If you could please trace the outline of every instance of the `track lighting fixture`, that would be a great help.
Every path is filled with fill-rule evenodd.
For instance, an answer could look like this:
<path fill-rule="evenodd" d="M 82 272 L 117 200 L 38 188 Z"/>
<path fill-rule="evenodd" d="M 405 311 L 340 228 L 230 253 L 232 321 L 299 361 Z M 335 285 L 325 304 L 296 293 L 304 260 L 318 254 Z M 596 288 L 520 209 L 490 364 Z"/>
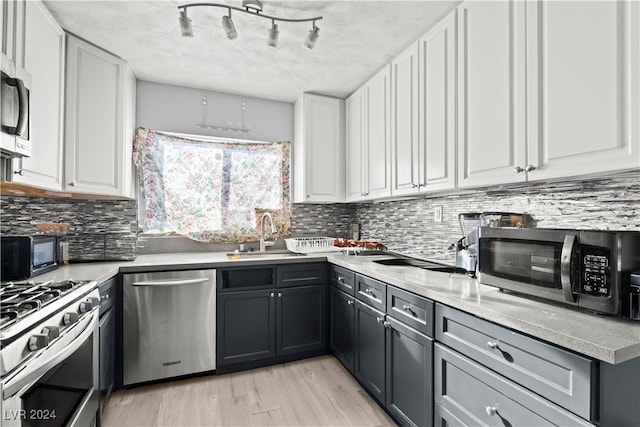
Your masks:
<path fill-rule="evenodd" d="M 269 46 L 276 47 L 277 45 L 279 33 L 278 26 L 273 20 L 272 22 L 272 26 L 268 31 L 268 36 L 267 45 Z"/>
<path fill-rule="evenodd" d="M 178 6 L 180 15 L 179 20 L 181 31 L 183 37 L 193 37 L 193 30 L 191 20 L 187 15 L 187 9 L 191 7 L 207 6 L 224 8 L 228 10 L 228 15 L 222 16 L 222 25 L 228 38 L 233 39 L 237 38 L 237 32 L 234 24 L 231 18 L 231 10 L 233 10 L 259 17 L 272 20 L 272 24 L 268 31 L 267 45 L 275 47 L 277 46 L 279 34 L 279 28 L 275 21 L 288 22 L 312 22 L 312 29 L 310 30 L 304 43 L 307 48 L 312 49 L 315 45 L 319 36 L 319 29 L 316 25 L 316 21 L 322 19 L 322 17 L 305 18 L 301 19 L 281 18 L 262 14 L 262 6 L 263 4 L 261 0 L 244 0 L 242 3 L 242 8 L 216 3 L 196 3 L 186 4 Z"/>

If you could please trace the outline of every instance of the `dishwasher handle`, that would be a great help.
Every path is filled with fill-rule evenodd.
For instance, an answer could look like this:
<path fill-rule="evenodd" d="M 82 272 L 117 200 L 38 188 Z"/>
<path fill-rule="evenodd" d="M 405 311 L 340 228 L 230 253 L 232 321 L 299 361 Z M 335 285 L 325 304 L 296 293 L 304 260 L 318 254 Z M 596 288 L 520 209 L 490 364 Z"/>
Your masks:
<path fill-rule="evenodd" d="M 182 285 L 197 284 L 206 282 L 210 280 L 209 278 L 194 278 L 192 279 L 164 280 L 133 282 L 131 285 L 135 287 L 142 287 L 165 286 L 175 286 Z"/>

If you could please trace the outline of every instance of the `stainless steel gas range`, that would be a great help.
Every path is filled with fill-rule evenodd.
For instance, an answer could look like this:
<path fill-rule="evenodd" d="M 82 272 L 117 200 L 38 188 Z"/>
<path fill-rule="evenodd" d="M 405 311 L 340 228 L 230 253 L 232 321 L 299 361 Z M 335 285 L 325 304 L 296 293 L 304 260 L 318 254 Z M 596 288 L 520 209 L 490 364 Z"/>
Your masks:
<path fill-rule="evenodd" d="M 0 386 L 2 397 L 1 425 L 6 427 L 21 426 L 95 426 L 98 407 L 98 352 L 99 348 L 98 324 L 100 296 L 95 281 L 79 281 L 67 280 L 59 282 L 2 283 L 0 290 Z"/>

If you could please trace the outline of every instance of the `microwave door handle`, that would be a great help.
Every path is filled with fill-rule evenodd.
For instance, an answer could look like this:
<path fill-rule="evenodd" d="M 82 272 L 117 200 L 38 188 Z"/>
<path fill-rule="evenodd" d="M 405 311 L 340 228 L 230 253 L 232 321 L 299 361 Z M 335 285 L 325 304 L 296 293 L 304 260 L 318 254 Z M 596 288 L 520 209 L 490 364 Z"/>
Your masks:
<path fill-rule="evenodd" d="M 29 111 L 27 90 L 22 79 L 16 78 L 10 78 L 6 80 L 8 85 L 16 87 L 18 95 L 18 109 L 19 111 L 17 123 L 12 133 L 18 136 L 25 137 L 28 123 L 28 111 Z"/>
<path fill-rule="evenodd" d="M 561 255 L 561 273 L 560 275 L 562 288 L 566 301 L 573 302 L 576 300 L 571 281 L 572 277 L 571 273 L 572 261 L 572 254 L 575 246 L 576 236 L 572 235 L 566 235 L 564 239 Z"/>
<path fill-rule="evenodd" d="M 59 351 L 52 355 L 48 355 L 46 346 L 44 352 L 34 361 L 32 365 L 24 368 L 4 385 L 2 395 L 4 401 L 16 395 L 20 396 L 24 393 L 44 375 L 52 368 L 67 358 L 82 346 L 91 334 L 95 332 L 99 317 L 99 311 L 95 310 L 91 317 L 83 324 L 79 323 L 76 327 L 80 327 L 87 325 L 83 331 L 69 343 Z"/>

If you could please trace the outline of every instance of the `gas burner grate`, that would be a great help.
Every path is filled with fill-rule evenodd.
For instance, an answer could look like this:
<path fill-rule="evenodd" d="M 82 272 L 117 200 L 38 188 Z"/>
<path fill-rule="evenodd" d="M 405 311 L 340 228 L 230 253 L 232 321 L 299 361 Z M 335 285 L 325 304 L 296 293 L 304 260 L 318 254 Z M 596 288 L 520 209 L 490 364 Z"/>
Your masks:
<path fill-rule="evenodd" d="M 18 313 L 14 311 L 7 311 L 4 310 L 0 311 L 0 329 L 1 329 L 12 324 L 16 322 L 18 318 Z"/>

